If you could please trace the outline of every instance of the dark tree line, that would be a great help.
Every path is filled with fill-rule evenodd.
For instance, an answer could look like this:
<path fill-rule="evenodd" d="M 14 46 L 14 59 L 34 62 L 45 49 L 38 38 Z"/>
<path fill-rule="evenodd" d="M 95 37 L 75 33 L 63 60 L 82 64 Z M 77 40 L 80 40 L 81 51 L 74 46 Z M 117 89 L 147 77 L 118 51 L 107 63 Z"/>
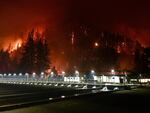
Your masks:
<path fill-rule="evenodd" d="M 0 73 L 31 73 L 36 72 L 38 74 L 42 72 L 44 72 L 50 68 L 50 64 L 51 64 L 49 57 L 50 56 L 49 53 L 48 45 L 46 40 L 43 36 L 38 33 L 35 33 L 34 30 L 33 31 L 29 33 L 27 39 L 24 44 L 23 44 L 21 48 L 18 48 L 18 50 L 11 52 L 8 50 L 0 50 Z"/>
<path fill-rule="evenodd" d="M 4 73 L 9 71 L 10 73 L 11 69 L 11 61 L 10 56 L 8 51 L 4 51 L 3 49 L 1 50 L 0 51 L 0 72 L 3 73 Z"/>
<path fill-rule="evenodd" d="M 50 68 L 49 52 L 48 45 L 46 39 L 44 39 L 40 34 L 36 34 L 36 36 L 34 31 L 33 31 L 29 33 L 27 40 L 23 47 L 22 56 L 21 60 L 20 61 L 19 67 L 19 71 L 24 73 L 28 72 L 29 73 L 35 72 L 39 74 L 39 73 L 43 72 L 48 69 Z"/>
<path fill-rule="evenodd" d="M 68 70 L 72 69 L 70 68 L 75 68 L 82 72 L 84 72 L 87 70 L 93 69 L 97 71 L 98 72 L 105 71 L 109 71 L 113 68 L 114 68 L 119 71 L 129 70 L 138 71 L 142 71 L 141 62 L 144 62 L 141 60 L 141 56 L 143 49 L 141 45 L 130 38 L 120 33 L 107 31 L 96 30 L 91 27 L 86 27 L 83 25 L 70 29 L 68 29 L 68 34 L 70 34 L 73 32 L 74 36 L 70 35 L 70 39 L 74 38 L 74 43 L 72 44 L 70 40 L 69 42 L 71 47 L 70 50 L 70 54 L 68 51 L 69 56 L 68 54 L 69 63 Z M 96 43 L 99 45 L 95 46 L 95 44 Z"/>

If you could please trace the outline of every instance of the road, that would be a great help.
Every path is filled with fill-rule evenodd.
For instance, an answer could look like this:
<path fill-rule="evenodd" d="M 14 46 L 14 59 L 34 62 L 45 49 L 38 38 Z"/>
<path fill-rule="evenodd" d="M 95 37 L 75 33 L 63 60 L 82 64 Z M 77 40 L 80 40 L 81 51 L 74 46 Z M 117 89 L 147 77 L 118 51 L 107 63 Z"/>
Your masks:
<path fill-rule="evenodd" d="M 57 102 L 68 99 L 83 97 L 87 95 L 93 95 L 97 93 L 108 93 L 116 91 L 113 89 L 118 88 L 120 90 L 124 90 L 125 86 L 107 85 L 107 87 L 102 85 L 93 85 L 77 84 L 73 84 L 47 83 L 28 83 L 24 84 L 20 82 L 21 83 L 0 83 L 0 111 L 5 111 L 20 108 L 25 107 L 42 104 Z M 107 91 L 109 92 L 106 92 Z"/>
<path fill-rule="evenodd" d="M 65 99 L 62 101 L 52 102 L 44 103 L 39 105 L 24 107 L 23 108 L 21 107 L 18 109 L 12 109 L 1 113 L 149 113 L 150 92 L 150 88 L 145 87 L 141 87 L 136 89 L 119 91 L 115 92 L 108 92 L 96 93 L 88 95 L 85 95 L 79 96 L 75 98 Z"/>
<path fill-rule="evenodd" d="M 0 111 L 17 108 L 18 107 L 24 106 L 28 106 L 36 104 L 46 103 L 50 101 L 52 102 L 61 100 L 66 98 L 70 98 L 74 96 L 83 95 L 89 93 L 91 93 L 91 90 L 87 89 L 86 90 L 81 89 L 69 88 L 61 87 L 47 86 L 43 86 L 27 85 L 9 84 L 0 84 Z"/>

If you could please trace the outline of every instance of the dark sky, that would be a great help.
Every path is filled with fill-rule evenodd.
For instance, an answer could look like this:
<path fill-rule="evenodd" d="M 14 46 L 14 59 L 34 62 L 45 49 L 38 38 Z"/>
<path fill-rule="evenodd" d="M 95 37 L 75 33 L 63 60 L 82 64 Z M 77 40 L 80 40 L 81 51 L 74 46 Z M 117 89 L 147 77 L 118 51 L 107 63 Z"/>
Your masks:
<path fill-rule="evenodd" d="M 58 39 L 62 36 L 64 29 L 61 29 L 66 25 L 76 23 L 85 24 L 89 24 L 94 26 L 98 29 L 106 29 L 114 31 L 118 31 L 130 36 L 133 39 L 138 40 L 145 46 L 150 46 L 150 7 L 150 3 L 146 1 L 142 0 L 140 2 L 137 0 L 80 0 L 0 0 L 0 44 L 2 47 L 5 43 L 9 43 L 10 39 L 12 41 L 23 35 L 23 33 L 35 26 L 45 26 L 49 28 L 48 32 L 53 36 L 48 40 Z"/>

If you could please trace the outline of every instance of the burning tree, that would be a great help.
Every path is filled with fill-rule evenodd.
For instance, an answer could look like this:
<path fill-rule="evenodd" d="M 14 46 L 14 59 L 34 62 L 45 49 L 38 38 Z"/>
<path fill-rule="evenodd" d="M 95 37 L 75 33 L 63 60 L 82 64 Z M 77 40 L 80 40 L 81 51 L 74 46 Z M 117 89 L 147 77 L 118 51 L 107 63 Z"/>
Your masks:
<path fill-rule="evenodd" d="M 34 31 L 33 31 L 29 33 L 28 36 L 26 43 L 23 45 L 22 57 L 20 61 L 19 70 L 21 72 L 32 72 L 34 68 L 35 62 L 34 64 L 35 60 L 35 47 L 33 37 L 34 39 Z"/>
<path fill-rule="evenodd" d="M 30 73 L 34 72 L 39 73 L 44 71 L 49 68 L 50 64 L 49 57 L 49 52 L 47 43 L 46 39 L 43 38 L 41 34 L 35 35 L 34 29 L 33 31 L 28 34 L 28 37 L 26 42 L 23 46 L 22 58 L 21 58 L 19 66 L 19 71 L 22 72 L 26 73 L 26 72 Z"/>
<path fill-rule="evenodd" d="M 49 52 L 48 45 L 46 39 L 42 39 L 40 34 L 39 34 L 35 44 L 36 49 L 34 50 L 36 51 L 35 56 L 36 54 L 35 59 L 36 57 L 35 62 L 36 60 L 35 65 L 36 67 L 35 68 L 37 73 L 39 73 L 44 71 L 48 69 L 49 69 L 50 65 L 49 56 Z"/>

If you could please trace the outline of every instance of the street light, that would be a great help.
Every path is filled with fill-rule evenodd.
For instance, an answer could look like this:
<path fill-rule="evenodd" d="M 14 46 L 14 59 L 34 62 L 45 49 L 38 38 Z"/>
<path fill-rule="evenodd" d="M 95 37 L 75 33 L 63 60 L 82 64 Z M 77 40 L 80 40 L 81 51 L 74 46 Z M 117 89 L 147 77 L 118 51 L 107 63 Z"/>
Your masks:
<path fill-rule="evenodd" d="M 65 74 L 65 71 L 62 71 L 62 75 L 64 78 Z"/>
<path fill-rule="evenodd" d="M 141 76 L 143 75 L 139 74 L 140 77 L 143 77 Z"/>
<path fill-rule="evenodd" d="M 33 79 L 34 77 L 35 79 L 36 74 L 34 71 L 32 74 Z"/>
<path fill-rule="evenodd" d="M 53 78 L 54 73 L 55 72 L 52 72 L 50 73 Z"/>
<path fill-rule="evenodd" d="M 41 72 L 41 75 L 44 75 L 44 72 Z"/>
<path fill-rule="evenodd" d="M 113 68 L 111 71 L 111 73 L 114 73 L 115 72 Z"/>
<path fill-rule="evenodd" d="M 142 74 L 139 74 L 139 81 L 141 85 L 141 82 Z"/>
<path fill-rule="evenodd" d="M 91 70 L 92 81 L 94 82 L 98 78 L 95 76 L 95 71 L 94 70 Z M 94 80 L 94 81 L 93 80 Z"/>
<path fill-rule="evenodd" d="M 111 69 L 111 73 L 114 74 L 115 74 L 115 70 L 113 69 Z"/>
<path fill-rule="evenodd" d="M 30 74 L 26 73 L 24 74 L 27 76 Z"/>
<path fill-rule="evenodd" d="M 41 77 L 43 80 L 44 76 L 44 72 L 41 72 Z"/>
<path fill-rule="evenodd" d="M 37 80 L 36 79 L 35 76 L 36 78 L 36 73 L 34 72 L 32 73 L 33 81 Z"/>
<path fill-rule="evenodd" d="M 35 71 L 34 73 L 33 71 L 32 75 L 36 75 Z"/>
<path fill-rule="evenodd" d="M 63 72 L 62 70 L 62 74 L 65 74 L 64 70 Z"/>
<path fill-rule="evenodd" d="M 16 73 L 14 73 L 13 76 L 16 76 Z"/>
<path fill-rule="evenodd" d="M 76 76 L 79 76 L 79 71 L 76 70 L 75 73 Z"/>
<path fill-rule="evenodd" d="M 19 76 L 22 76 L 22 73 L 19 73 Z"/>
<path fill-rule="evenodd" d="M 27 83 L 29 80 L 29 74 L 27 73 L 25 73 Z"/>
<path fill-rule="evenodd" d="M 95 71 L 93 70 L 91 70 L 91 74 L 95 74 Z"/>
<path fill-rule="evenodd" d="M 125 82 L 128 82 L 127 77 L 127 73 L 125 71 Z"/>

